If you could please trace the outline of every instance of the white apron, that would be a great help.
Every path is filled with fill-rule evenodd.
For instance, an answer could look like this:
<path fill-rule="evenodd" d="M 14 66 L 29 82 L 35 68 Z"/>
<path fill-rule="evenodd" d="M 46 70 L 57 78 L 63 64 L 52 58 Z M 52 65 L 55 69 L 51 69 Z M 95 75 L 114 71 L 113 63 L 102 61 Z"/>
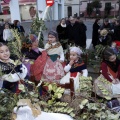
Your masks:
<path fill-rule="evenodd" d="M 70 77 L 70 72 L 68 72 L 60 81 L 61 84 L 70 83 L 70 78 L 73 78 L 74 82 L 74 90 L 76 93 L 79 88 L 79 79 L 81 74 L 78 72 L 77 71 L 77 76 L 75 77 Z M 65 94 L 69 94 L 70 92 L 70 90 L 65 90 Z"/>

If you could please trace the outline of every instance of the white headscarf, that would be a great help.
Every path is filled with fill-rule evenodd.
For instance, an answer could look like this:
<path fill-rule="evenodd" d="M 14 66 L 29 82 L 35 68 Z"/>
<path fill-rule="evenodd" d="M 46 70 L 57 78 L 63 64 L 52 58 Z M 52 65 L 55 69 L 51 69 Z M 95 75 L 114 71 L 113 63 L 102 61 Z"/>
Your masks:
<path fill-rule="evenodd" d="M 83 53 L 81 49 L 78 47 L 71 47 L 70 50 L 70 52 L 75 52 L 79 55 L 81 55 Z"/>

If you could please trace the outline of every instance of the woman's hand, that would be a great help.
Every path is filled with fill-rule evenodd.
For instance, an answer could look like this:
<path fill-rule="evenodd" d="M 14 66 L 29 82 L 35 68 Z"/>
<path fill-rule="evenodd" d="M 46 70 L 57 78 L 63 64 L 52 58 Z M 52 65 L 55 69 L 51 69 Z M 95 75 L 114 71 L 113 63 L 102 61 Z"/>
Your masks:
<path fill-rule="evenodd" d="M 120 83 L 119 79 L 116 79 L 116 82 L 119 83 Z"/>
<path fill-rule="evenodd" d="M 115 84 L 117 84 L 115 79 L 114 81 L 113 79 L 112 83 Z"/>
<path fill-rule="evenodd" d="M 120 81 L 118 79 L 114 79 L 112 82 L 113 84 L 117 84 L 120 83 Z"/>

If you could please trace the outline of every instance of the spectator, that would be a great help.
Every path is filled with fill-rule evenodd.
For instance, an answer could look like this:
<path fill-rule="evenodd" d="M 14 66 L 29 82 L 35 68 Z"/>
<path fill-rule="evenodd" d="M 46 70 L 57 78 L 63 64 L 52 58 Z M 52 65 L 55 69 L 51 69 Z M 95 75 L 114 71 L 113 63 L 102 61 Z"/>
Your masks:
<path fill-rule="evenodd" d="M 70 23 L 70 21 L 68 17 L 65 18 L 66 24 L 67 25 L 71 24 Z"/>
<path fill-rule="evenodd" d="M 114 40 L 120 41 L 120 20 L 116 20 L 116 26 L 114 28 Z"/>
<path fill-rule="evenodd" d="M 0 42 L 3 42 L 3 36 L 4 24 L 4 20 L 2 18 L 2 21 L 0 25 Z"/>
<path fill-rule="evenodd" d="M 113 30 L 115 28 L 117 19 L 115 18 L 113 18 L 111 23 Z"/>
<path fill-rule="evenodd" d="M 76 22 L 80 23 L 80 17 L 76 17 Z"/>
<path fill-rule="evenodd" d="M 109 19 L 106 18 L 104 21 L 103 25 L 100 27 L 100 30 L 107 29 L 108 31 L 112 31 L 111 30 L 113 31 L 113 28 L 111 24 L 109 23 Z"/>
<path fill-rule="evenodd" d="M 79 46 L 83 47 L 84 40 L 83 42 L 81 39 L 82 33 L 81 29 L 82 31 L 81 26 L 79 23 L 75 22 L 75 18 L 71 17 L 70 19 L 70 23 L 67 27 L 67 30 L 68 42 Z"/>
<path fill-rule="evenodd" d="M 10 19 L 6 19 L 5 21 L 4 19 L 4 24 L 3 25 L 5 29 L 5 25 L 6 23 L 9 24 L 9 27 L 12 28 L 12 23 L 11 25 Z"/>
<path fill-rule="evenodd" d="M 6 43 L 11 40 L 13 39 L 13 37 L 12 33 L 10 29 L 10 27 L 8 23 L 7 24 L 6 22 L 5 27 L 3 31 L 3 39 L 5 43 Z"/>
<path fill-rule="evenodd" d="M 4 18 L 3 20 L 2 18 L 1 23 L 0 25 L 3 26 L 5 22 L 4 23 Z"/>
<path fill-rule="evenodd" d="M 16 29 L 18 29 L 18 31 L 23 37 L 25 33 L 25 31 L 23 27 L 20 23 L 20 21 L 17 21 L 16 24 Z"/>
<path fill-rule="evenodd" d="M 84 48 L 86 48 L 86 38 L 87 40 L 86 35 L 87 28 L 83 21 L 79 19 L 79 22 L 81 26 L 81 33 L 82 31 L 81 35 L 82 33 L 81 40 L 82 41 L 81 46 Z"/>
<path fill-rule="evenodd" d="M 63 47 L 63 49 L 66 49 L 66 45 L 67 41 L 66 42 L 67 37 L 67 33 L 66 29 L 67 31 L 67 26 L 64 18 L 62 18 L 59 25 L 57 27 L 56 32 L 57 30 L 59 40 Z"/>
<path fill-rule="evenodd" d="M 96 19 L 93 25 L 92 39 L 92 42 L 94 49 L 97 44 L 99 40 L 99 35 L 98 31 L 100 27 L 99 23 L 100 19 Z"/>
<path fill-rule="evenodd" d="M 111 37 L 106 29 L 104 29 L 100 31 L 100 35 L 98 44 L 101 44 L 105 46 L 108 45 L 110 46 L 112 42 L 112 38 Z"/>

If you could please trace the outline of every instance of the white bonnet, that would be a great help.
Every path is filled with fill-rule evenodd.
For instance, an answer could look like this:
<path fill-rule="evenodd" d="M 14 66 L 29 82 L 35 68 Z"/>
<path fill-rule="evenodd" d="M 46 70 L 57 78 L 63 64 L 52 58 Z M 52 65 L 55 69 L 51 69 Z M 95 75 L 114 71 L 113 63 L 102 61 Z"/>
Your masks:
<path fill-rule="evenodd" d="M 83 53 L 81 49 L 78 47 L 71 47 L 70 50 L 70 52 L 75 52 L 79 55 L 81 55 Z"/>

